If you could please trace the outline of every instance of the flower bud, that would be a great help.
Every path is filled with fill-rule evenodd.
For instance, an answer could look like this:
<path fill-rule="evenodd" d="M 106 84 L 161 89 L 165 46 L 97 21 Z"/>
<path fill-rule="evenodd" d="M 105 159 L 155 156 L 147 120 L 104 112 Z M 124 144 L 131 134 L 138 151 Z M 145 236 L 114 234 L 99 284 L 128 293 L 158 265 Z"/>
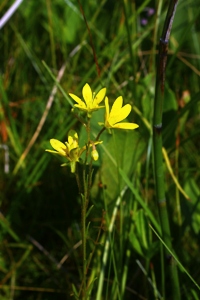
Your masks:
<path fill-rule="evenodd" d="M 99 157 L 99 155 L 96 149 L 95 149 L 91 151 L 91 155 L 94 161 L 97 161 Z"/>

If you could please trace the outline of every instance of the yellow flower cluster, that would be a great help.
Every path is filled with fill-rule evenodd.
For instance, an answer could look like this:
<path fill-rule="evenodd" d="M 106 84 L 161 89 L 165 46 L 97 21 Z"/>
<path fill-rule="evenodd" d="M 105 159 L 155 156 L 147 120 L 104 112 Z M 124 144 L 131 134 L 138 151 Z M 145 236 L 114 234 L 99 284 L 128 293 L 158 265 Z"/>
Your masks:
<path fill-rule="evenodd" d="M 83 101 L 77 96 L 71 93 L 69 94 L 76 103 L 74 106 L 83 111 L 87 113 L 88 120 L 90 119 L 93 112 L 97 110 L 105 107 L 105 118 L 104 123 L 99 123 L 99 125 L 103 125 L 104 127 L 100 134 L 105 128 L 112 129 L 110 128 L 127 129 L 132 130 L 139 127 L 136 123 L 124 122 L 120 122 L 128 117 L 131 111 L 131 105 L 127 104 L 123 106 L 123 100 L 122 96 L 118 97 L 114 102 L 110 111 L 108 98 L 106 95 L 106 88 L 102 88 L 97 94 L 92 92 L 91 88 L 87 82 L 82 89 Z M 45 150 L 48 152 L 60 155 L 66 157 L 71 167 L 71 172 L 74 173 L 76 169 L 76 163 L 80 162 L 82 153 L 88 148 L 92 147 L 91 156 L 93 160 L 98 160 L 99 155 L 96 149 L 95 145 L 102 143 L 101 141 L 94 141 L 96 142 L 89 141 L 87 145 L 81 148 L 78 141 L 78 134 L 74 130 L 70 130 L 68 134 L 68 142 L 63 143 L 56 139 L 51 139 L 50 142 L 51 145 L 54 150 Z M 105 99 L 105 106 L 99 106 L 99 104 Z"/>
<path fill-rule="evenodd" d="M 91 113 L 94 111 L 104 107 L 104 106 L 99 106 L 99 105 L 103 100 L 105 98 L 105 105 L 106 110 L 105 115 L 105 121 L 104 123 L 100 123 L 98 124 L 103 125 L 107 128 L 111 128 L 128 129 L 132 130 L 137 128 L 140 127 L 136 124 L 127 122 L 123 123 L 118 123 L 127 118 L 131 111 L 131 105 L 127 103 L 124 107 L 123 105 L 123 100 L 122 96 L 118 97 L 113 104 L 113 105 L 110 112 L 109 107 L 108 97 L 104 97 L 106 93 L 106 88 L 101 89 L 97 94 L 93 93 L 88 83 L 86 83 L 82 91 L 84 101 L 82 100 L 77 96 L 73 94 L 69 93 L 69 95 L 79 104 L 75 104 L 74 106 L 86 112 L 87 112 L 88 117 L 91 117 Z"/>

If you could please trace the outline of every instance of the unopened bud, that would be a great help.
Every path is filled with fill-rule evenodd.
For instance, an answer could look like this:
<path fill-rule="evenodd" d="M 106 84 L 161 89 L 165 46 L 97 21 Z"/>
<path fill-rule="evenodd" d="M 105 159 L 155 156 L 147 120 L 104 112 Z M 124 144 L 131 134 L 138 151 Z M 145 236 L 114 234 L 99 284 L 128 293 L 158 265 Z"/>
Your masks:
<path fill-rule="evenodd" d="M 99 155 L 96 149 L 95 149 L 91 151 L 91 155 L 93 159 L 93 160 L 97 161 L 99 157 Z"/>

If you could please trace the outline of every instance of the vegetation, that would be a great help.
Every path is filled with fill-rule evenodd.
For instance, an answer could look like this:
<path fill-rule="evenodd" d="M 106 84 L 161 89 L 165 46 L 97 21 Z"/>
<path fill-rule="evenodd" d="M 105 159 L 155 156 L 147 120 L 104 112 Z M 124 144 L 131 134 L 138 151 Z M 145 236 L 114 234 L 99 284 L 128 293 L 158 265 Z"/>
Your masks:
<path fill-rule="evenodd" d="M 177 299 L 199 299 L 200 274 L 199 270 L 200 196 L 199 184 L 200 178 L 199 136 L 200 132 L 200 45 L 199 4 L 194 0 L 179 0 L 171 32 L 166 70 L 161 67 L 164 58 L 162 48 L 158 56 L 159 41 L 166 29 L 167 11 L 175 1 L 147 1 L 41 0 L 37 1 L 23 1 L 15 13 L 0 30 L 0 241 L 0 300 L 21 299 L 35 300 L 68 299 Z M 123 130 L 113 128 L 116 123 L 111 124 L 108 113 L 105 125 L 112 128 L 98 135 L 102 128 L 97 122 L 104 122 L 105 108 L 86 113 L 71 109 L 76 102 L 69 94 L 82 98 L 82 89 L 87 83 L 95 93 L 106 87 L 110 107 L 119 96 L 123 97 L 123 105 L 130 104 L 132 108 L 126 122 L 139 124 L 135 130 Z M 99 157 L 88 164 L 79 164 L 79 155 L 75 160 L 75 165 L 60 167 L 66 160 L 66 156 L 54 156 L 44 151 L 51 148 L 49 140 L 66 142 L 70 136 L 77 137 L 76 130 L 81 147 L 79 154 L 88 159 L 90 152 L 97 149 Z M 2 0 L 0 4 L 1 17 L 8 9 L 11 1 Z M 164 77 L 160 76 L 159 70 L 164 70 Z M 77 173 L 85 176 L 77 177 Z"/>

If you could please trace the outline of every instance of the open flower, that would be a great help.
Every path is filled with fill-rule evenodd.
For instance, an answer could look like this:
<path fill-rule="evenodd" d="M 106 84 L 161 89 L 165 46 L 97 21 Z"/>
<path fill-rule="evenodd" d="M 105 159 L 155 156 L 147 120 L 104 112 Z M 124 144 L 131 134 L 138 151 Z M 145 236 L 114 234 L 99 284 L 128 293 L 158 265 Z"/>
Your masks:
<path fill-rule="evenodd" d="M 45 150 L 48 152 L 58 154 L 58 155 L 66 157 L 69 160 L 71 168 L 71 172 L 74 173 L 75 171 L 75 166 L 77 161 L 79 161 L 80 153 L 80 149 L 78 143 L 78 135 L 74 130 L 70 130 L 68 134 L 68 142 L 63 143 L 56 139 L 51 139 L 50 142 L 51 146 L 56 150 Z"/>
<path fill-rule="evenodd" d="M 61 156 L 66 157 L 69 162 L 71 168 L 71 172 L 74 173 L 76 169 L 76 163 L 80 161 L 80 157 L 85 150 L 86 150 L 86 146 L 80 148 L 78 142 L 78 135 L 74 130 L 70 130 L 68 134 L 68 142 L 63 143 L 56 139 L 51 139 L 50 142 L 51 145 L 54 150 L 44 150 L 51 153 L 57 154 Z M 102 143 L 102 141 L 98 141 L 94 142 L 91 141 L 89 146 L 92 147 L 95 145 Z M 66 165 L 65 163 L 63 166 Z M 96 161 L 98 159 L 97 157 Z"/>
<path fill-rule="evenodd" d="M 77 102 L 74 106 L 86 112 L 87 112 L 88 117 L 91 117 L 91 114 L 92 112 L 104 107 L 105 106 L 99 106 L 99 105 L 103 100 L 105 96 L 106 92 L 106 88 L 101 89 L 97 94 L 93 93 L 88 83 L 86 83 L 83 88 L 82 91 L 84 101 L 82 100 L 77 96 L 73 94 L 69 93 L 69 94 L 73 99 L 73 100 Z"/>
<path fill-rule="evenodd" d="M 115 100 L 115 101 L 112 106 L 111 111 L 109 111 L 109 108 L 108 97 L 105 98 L 105 106 L 106 110 L 105 117 L 105 122 L 104 126 L 107 128 L 112 128 L 127 129 L 131 129 L 131 130 L 135 129 L 139 127 L 140 126 L 134 123 L 125 122 L 119 123 L 120 122 L 123 120 L 130 114 L 131 110 L 131 106 L 130 104 L 126 104 L 126 105 L 122 107 L 123 103 L 123 100 L 122 95 Z"/>

